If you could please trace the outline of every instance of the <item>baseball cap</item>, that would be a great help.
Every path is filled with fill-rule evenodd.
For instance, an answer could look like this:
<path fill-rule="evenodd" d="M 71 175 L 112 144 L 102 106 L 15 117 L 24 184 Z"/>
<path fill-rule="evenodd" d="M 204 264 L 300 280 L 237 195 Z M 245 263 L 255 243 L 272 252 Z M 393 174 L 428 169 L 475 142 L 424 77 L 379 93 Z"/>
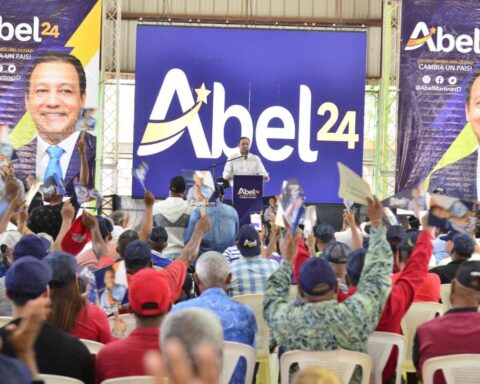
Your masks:
<path fill-rule="evenodd" d="M 453 240 L 454 236 L 459 233 L 458 231 L 451 229 L 453 230 L 448 231 L 448 233 L 444 235 L 439 236 L 439 239 L 445 241 L 449 241 Z"/>
<path fill-rule="evenodd" d="M 312 257 L 305 261 L 300 269 L 299 280 L 299 284 L 304 292 L 313 296 L 321 296 L 336 288 L 337 280 L 331 267 L 325 259 L 316 257 Z"/>
<path fill-rule="evenodd" d="M 167 312 L 171 306 L 171 289 L 167 280 L 162 274 L 155 270 L 150 268 L 146 268 L 136 273 L 130 282 L 128 291 L 129 301 L 131 311 L 138 315 L 147 316 L 151 316 L 160 315 Z"/>
<path fill-rule="evenodd" d="M 107 219 L 97 214 L 96 218 L 98 222 L 99 226 L 99 230 L 102 237 L 102 238 L 106 238 L 113 230 L 113 226 L 111 222 Z"/>
<path fill-rule="evenodd" d="M 318 239 L 323 242 L 328 242 L 334 239 L 335 231 L 335 230 L 332 225 L 323 223 L 320 223 L 315 229 L 315 234 Z"/>
<path fill-rule="evenodd" d="M 7 292 L 30 296 L 32 299 L 37 297 L 44 292 L 52 276 L 52 270 L 50 266 L 31 256 L 25 256 L 15 261 L 8 270 L 5 277 L 5 286 Z"/>
<path fill-rule="evenodd" d="M 11 231 L 7 231 L 0 234 L 0 246 L 2 245 L 6 245 L 9 249 L 13 249 L 17 243 L 21 240 L 22 236 L 18 231 L 9 230 Z"/>
<path fill-rule="evenodd" d="M 418 238 L 419 232 L 415 231 L 411 231 L 407 233 L 406 232 L 400 243 L 399 248 L 403 251 L 410 253 L 413 249 L 415 245 Z"/>
<path fill-rule="evenodd" d="M 157 226 L 153 227 L 150 237 L 150 240 L 153 242 L 160 242 L 161 239 L 164 239 L 166 241 L 168 240 L 168 236 L 167 232 L 165 228 L 161 226 Z"/>
<path fill-rule="evenodd" d="M 476 260 L 477 261 L 468 261 L 461 264 L 458 269 L 455 278 L 458 282 L 464 286 L 475 290 L 480 292 L 480 261 Z"/>
<path fill-rule="evenodd" d="M 397 238 L 401 241 L 406 234 L 406 233 L 402 225 L 393 225 L 388 228 L 386 236 L 388 241 L 392 241 L 393 239 Z"/>
<path fill-rule="evenodd" d="M 127 268 L 148 267 L 151 261 L 151 249 L 150 245 L 146 242 L 141 240 L 134 240 L 125 247 L 124 253 L 125 265 Z"/>
<path fill-rule="evenodd" d="M 359 248 L 352 251 L 349 255 L 346 267 L 347 273 L 350 280 L 352 284 L 356 285 L 360 279 L 364 264 L 366 253 L 367 255 L 367 249 L 363 248 Z"/>
<path fill-rule="evenodd" d="M 469 258 L 472 254 L 474 251 L 475 246 L 473 240 L 468 234 L 458 233 L 453 237 L 453 247 L 456 254 L 462 257 Z"/>
<path fill-rule="evenodd" d="M 84 226 L 82 221 L 83 215 L 81 215 L 75 220 L 68 231 L 65 235 L 61 243 L 62 249 L 67 252 L 73 255 L 76 255 L 81 252 L 84 247 L 91 239 L 91 233 L 89 229 Z"/>
<path fill-rule="evenodd" d="M 351 251 L 350 247 L 344 243 L 337 241 L 333 241 L 328 243 L 325 248 L 321 256 L 330 262 L 337 264 L 342 264 L 347 263 L 348 256 Z"/>
<path fill-rule="evenodd" d="M 47 239 L 33 234 L 32 234 L 22 236 L 13 249 L 13 259 L 16 260 L 24 256 L 32 256 L 40 260 L 44 258 L 48 253 L 50 247 L 50 243 Z"/>
<path fill-rule="evenodd" d="M 237 247 L 239 250 L 242 256 L 247 257 L 251 257 L 255 256 L 260 255 L 261 251 L 260 250 L 260 242 L 258 232 L 251 226 L 245 223 L 240 229 L 238 235 L 237 243 Z"/>
<path fill-rule="evenodd" d="M 56 287 L 61 287 L 65 286 L 69 283 L 75 279 L 76 269 L 77 264 L 74 256 L 68 253 L 62 252 L 53 252 L 44 258 L 43 262 L 47 264 L 51 267 L 53 273 L 50 281 L 50 285 Z"/>
<path fill-rule="evenodd" d="M 170 181 L 170 188 L 169 186 L 170 191 L 171 191 L 175 193 L 181 193 L 185 192 L 186 188 L 186 186 L 185 179 L 181 176 L 174 176 Z"/>

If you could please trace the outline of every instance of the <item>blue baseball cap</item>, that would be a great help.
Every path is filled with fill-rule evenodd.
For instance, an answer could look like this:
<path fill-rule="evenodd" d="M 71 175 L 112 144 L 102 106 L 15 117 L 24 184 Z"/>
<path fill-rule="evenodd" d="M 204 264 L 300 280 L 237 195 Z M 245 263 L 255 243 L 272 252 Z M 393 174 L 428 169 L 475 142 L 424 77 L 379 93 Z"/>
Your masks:
<path fill-rule="evenodd" d="M 47 264 L 51 267 L 53 273 L 50 281 L 50 285 L 57 287 L 61 287 L 65 286 L 69 283 L 75 279 L 76 269 L 77 265 L 76 260 L 74 256 L 68 253 L 62 252 L 53 252 L 43 259 L 43 262 Z"/>
<path fill-rule="evenodd" d="M 245 223 L 239 230 L 237 242 L 237 246 L 242 256 L 246 257 L 250 257 L 257 256 L 261 254 L 260 245 L 260 241 L 258 232 L 251 226 Z"/>
<path fill-rule="evenodd" d="M 156 226 L 154 227 L 153 228 L 150 236 L 150 240 L 155 243 L 160 242 L 161 239 L 164 239 L 166 242 L 168 239 L 168 234 L 165 228 L 161 226 Z"/>
<path fill-rule="evenodd" d="M 321 241 L 325 243 L 330 241 L 334 239 L 335 234 L 335 230 L 332 225 L 323 223 L 320 223 L 315 229 L 315 236 Z"/>
<path fill-rule="evenodd" d="M 367 255 L 367 249 L 363 248 L 359 248 L 352 251 L 349 255 L 346 267 L 347 273 L 350 281 L 353 285 L 357 285 L 360 279 L 364 264 L 366 253 Z"/>
<path fill-rule="evenodd" d="M 339 264 L 343 264 L 347 263 L 348 256 L 351 251 L 350 247 L 344 243 L 337 241 L 330 241 L 326 246 L 321 256 L 332 263 Z"/>
<path fill-rule="evenodd" d="M 312 257 L 305 261 L 300 269 L 299 280 L 299 284 L 305 293 L 314 296 L 321 296 L 335 289 L 337 285 L 337 280 L 333 271 L 329 263 L 325 259 L 317 257 Z"/>
<path fill-rule="evenodd" d="M 454 236 L 459 233 L 455 230 L 451 229 L 453 230 L 448 231 L 448 233 L 444 235 L 439 236 L 439 239 L 445 241 L 449 241 L 453 240 Z"/>
<path fill-rule="evenodd" d="M 13 259 L 16 260 L 22 257 L 27 256 L 32 256 L 40 260 L 47 256 L 50 246 L 50 242 L 45 238 L 36 235 L 30 234 L 28 235 L 24 235 L 17 243 L 13 249 Z"/>
<path fill-rule="evenodd" d="M 461 233 L 457 233 L 453 238 L 453 248 L 457 255 L 462 256 L 460 257 L 470 258 L 475 249 L 475 245 L 473 239 L 467 234 Z"/>
<path fill-rule="evenodd" d="M 52 270 L 50 266 L 32 256 L 25 256 L 15 261 L 8 270 L 5 277 L 5 285 L 7 293 L 10 292 L 15 292 L 16 294 L 29 295 L 32 299 L 41 295 L 45 290 L 52 277 Z"/>
<path fill-rule="evenodd" d="M 150 245 L 146 242 L 141 240 L 135 240 L 128 244 L 125 248 L 124 253 L 124 257 L 126 268 L 147 267 L 151 264 L 151 249 Z"/>

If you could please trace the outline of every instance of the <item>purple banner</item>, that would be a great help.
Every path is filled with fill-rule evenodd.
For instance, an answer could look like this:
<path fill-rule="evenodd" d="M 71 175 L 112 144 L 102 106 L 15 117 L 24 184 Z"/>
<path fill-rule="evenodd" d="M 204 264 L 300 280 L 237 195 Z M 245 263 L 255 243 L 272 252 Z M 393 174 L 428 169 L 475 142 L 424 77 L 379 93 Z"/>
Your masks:
<path fill-rule="evenodd" d="M 263 174 L 262 163 L 270 178 L 264 185 L 265 195 L 279 194 L 282 181 L 289 177 L 296 177 L 305 188 L 307 202 L 339 202 L 337 161 L 341 161 L 360 174 L 362 170 L 366 50 L 366 34 L 362 32 L 350 32 L 223 28 L 212 28 L 140 25 L 137 29 L 135 104 L 133 168 L 143 161 L 147 162 L 152 170 L 146 183 L 156 196 L 166 196 L 169 180 L 183 169 L 211 169 L 215 179 L 224 174 L 225 161 L 230 157 L 239 155 L 239 137 L 248 137 L 251 145 L 248 166 L 241 174 Z M 140 196 L 144 193 L 139 183 L 133 182 L 133 196 Z"/>
<path fill-rule="evenodd" d="M 398 136 L 397 174 L 396 187 L 398 191 L 413 187 L 423 180 L 430 191 L 442 187 L 447 195 L 473 199 L 477 198 L 476 174 L 477 160 L 477 140 L 474 134 L 476 124 L 473 114 L 475 109 L 474 104 L 466 101 L 466 92 L 468 84 L 477 68 L 478 58 L 480 51 L 480 30 L 474 27 L 478 24 L 480 13 L 480 3 L 467 1 L 403 0 L 402 29 Z"/>

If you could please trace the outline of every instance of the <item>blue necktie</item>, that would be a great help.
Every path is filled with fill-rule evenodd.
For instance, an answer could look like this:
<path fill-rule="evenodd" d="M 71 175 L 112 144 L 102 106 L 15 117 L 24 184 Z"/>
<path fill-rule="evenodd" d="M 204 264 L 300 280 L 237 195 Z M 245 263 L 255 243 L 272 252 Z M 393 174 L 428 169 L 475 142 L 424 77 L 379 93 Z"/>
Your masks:
<path fill-rule="evenodd" d="M 62 170 L 60 163 L 60 159 L 64 152 L 64 149 L 58 146 L 49 146 L 46 150 L 50 158 L 44 175 L 44 180 L 53 175 L 53 174 L 57 174 L 59 180 L 63 180 Z"/>

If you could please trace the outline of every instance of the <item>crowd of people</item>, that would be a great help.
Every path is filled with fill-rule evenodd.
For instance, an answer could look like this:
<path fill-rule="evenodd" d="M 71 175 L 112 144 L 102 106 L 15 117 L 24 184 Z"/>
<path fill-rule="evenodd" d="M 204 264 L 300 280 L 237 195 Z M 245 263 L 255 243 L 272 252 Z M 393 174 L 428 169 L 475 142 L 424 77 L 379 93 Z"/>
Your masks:
<path fill-rule="evenodd" d="M 440 284 L 451 283 L 451 308 L 446 314 L 420 326 L 415 337 L 413 358 L 420 378 L 423 363 L 429 358 L 454 353 L 480 353 L 479 343 L 480 263 L 477 259 L 478 245 L 473 235 L 451 231 L 443 233 L 429 226 L 427 214 L 420 220 L 411 220 L 408 227 L 386 225 L 382 204 L 375 198 L 368 200 L 368 223 L 362 224 L 349 209 L 344 212 L 344 229 L 336 232 L 330 223 L 317 223 L 312 233 L 304 238 L 302 230 L 275 226 L 276 198 L 271 198 L 262 217 L 263 224 L 260 231 L 247 224 L 240 226 L 237 212 L 223 201 L 224 187 L 217 184 L 216 205 L 203 209 L 187 205 L 185 180 L 179 175 L 171 179 L 168 198 L 157 203 L 151 191 L 145 193 L 143 219 L 139 228 L 130 228 L 128 212 L 116 211 L 108 217 L 93 215 L 79 205 L 75 196 L 67 197 L 54 178 L 47 179 L 36 207 L 32 209 L 24 205 L 24 189 L 10 166 L 2 170 L 8 205 L 0 222 L 1 273 L 0 286 L 0 316 L 11 316 L 11 321 L 0 330 L 1 343 L 0 364 L 3 382 L 27 383 L 37 381 L 39 373 L 74 377 L 86 383 L 99 383 L 110 378 L 150 374 L 157 376 L 170 375 L 172 382 L 189 382 L 194 375 L 208 383 L 219 382 L 223 341 L 232 341 L 256 347 L 257 322 L 252 309 L 236 301 L 234 296 L 260 293 L 264 295 L 264 317 L 270 328 L 271 348 L 278 347 L 279 353 L 292 350 L 325 351 L 339 349 L 366 352 L 368 338 L 375 330 L 402 334 L 401 321 L 411 304 L 419 301 L 440 302 Z M 395 375 L 397 350 L 393 350 L 383 373 L 383 382 L 390 383 Z M 101 270 L 102 294 L 93 295 L 87 273 L 95 274 Z M 105 343 L 94 360 L 80 338 Z M 245 382 L 246 364 L 240 359 L 230 383 Z M 131 313 L 135 319 L 135 329 L 126 336 L 126 325 L 120 313 Z M 331 375 L 321 371 L 299 372 L 296 380 L 317 375 Z M 297 285 L 298 295 L 293 301 L 289 299 L 290 286 Z M 360 383 L 362 372 L 357 368 L 351 382 Z M 124 283 L 117 279 L 122 269 L 126 275 Z"/>

